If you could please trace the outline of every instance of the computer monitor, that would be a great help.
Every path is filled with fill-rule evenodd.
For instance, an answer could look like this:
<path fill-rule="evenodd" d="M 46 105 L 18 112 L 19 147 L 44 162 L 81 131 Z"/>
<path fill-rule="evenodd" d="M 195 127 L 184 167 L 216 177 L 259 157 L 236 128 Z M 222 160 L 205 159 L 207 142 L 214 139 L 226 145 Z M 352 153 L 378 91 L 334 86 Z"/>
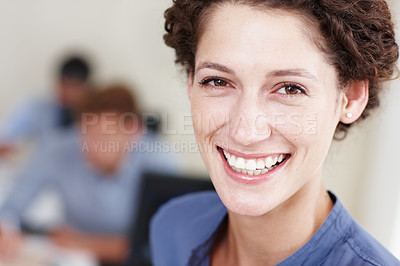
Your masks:
<path fill-rule="evenodd" d="M 131 234 L 132 252 L 129 259 L 128 265 L 143 266 L 151 265 L 149 242 L 149 225 L 151 218 L 162 204 L 175 197 L 194 192 L 209 190 L 214 190 L 212 183 L 208 177 L 181 176 L 165 175 L 153 173 L 146 173 L 143 177 L 141 188 L 141 193 L 139 199 L 139 206 L 136 220 Z"/>

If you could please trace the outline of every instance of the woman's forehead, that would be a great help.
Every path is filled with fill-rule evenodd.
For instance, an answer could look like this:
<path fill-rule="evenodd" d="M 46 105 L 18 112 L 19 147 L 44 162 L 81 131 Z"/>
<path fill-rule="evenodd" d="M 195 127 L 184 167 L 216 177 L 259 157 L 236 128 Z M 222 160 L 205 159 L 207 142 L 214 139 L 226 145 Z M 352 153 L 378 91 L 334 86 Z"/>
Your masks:
<path fill-rule="evenodd" d="M 241 21 L 238 23 L 246 25 L 246 21 L 250 12 L 252 17 L 262 18 L 264 13 L 270 16 L 285 18 L 289 20 L 295 19 L 298 24 L 298 27 L 303 30 L 305 35 L 307 35 L 315 41 L 317 39 L 323 39 L 320 29 L 318 20 L 309 12 L 306 10 L 298 8 L 271 7 L 261 4 L 257 5 L 250 3 L 246 3 L 238 1 L 234 2 L 225 1 L 221 3 L 217 2 L 204 9 L 200 14 L 200 18 L 196 27 L 196 36 L 198 40 L 202 37 L 202 35 L 213 23 L 213 18 L 218 17 L 227 17 L 227 21 Z"/>
<path fill-rule="evenodd" d="M 300 17 L 292 13 L 272 12 L 264 12 L 245 5 L 224 5 L 210 17 L 199 40 L 196 58 L 196 70 L 203 61 L 213 61 L 221 63 L 223 65 L 233 65 L 261 67 L 266 64 L 275 68 L 288 68 L 295 69 L 307 67 L 312 68 L 318 68 L 321 66 L 315 63 L 321 61 L 320 64 L 326 64 L 323 56 L 318 48 L 307 33 L 309 31 L 308 27 Z"/>

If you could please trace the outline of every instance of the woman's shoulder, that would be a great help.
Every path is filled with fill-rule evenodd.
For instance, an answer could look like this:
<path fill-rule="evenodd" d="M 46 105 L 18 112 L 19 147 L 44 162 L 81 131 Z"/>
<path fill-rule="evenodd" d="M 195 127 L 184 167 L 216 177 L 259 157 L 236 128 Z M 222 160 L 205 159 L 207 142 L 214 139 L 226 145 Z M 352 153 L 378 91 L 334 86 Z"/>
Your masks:
<path fill-rule="evenodd" d="M 362 265 L 375 265 L 379 266 L 390 265 L 400 265 L 400 261 L 396 258 L 380 243 L 363 228 L 357 222 L 353 221 L 353 223 L 347 235 L 344 240 L 344 244 L 343 247 L 338 246 L 336 251 L 342 254 L 343 258 L 347 257 L 346 256 L 346 250 L 351 252 L 355 254 L 358 261 L 365 263 Z"/>
<path fill-rule="evenodd" d="M 191 193 L 180 196 L 172 199 L 160 207 L 155 216 L 154 219 L 168 219 L 172 215 L 175 222 L 178 217 L 185 220 L 189 220 L 194 219 L 196 215 L 205 211 L 209 211 L 210 208 L 217 207 L 222 204 L 216 192 L 214 191 L 203 191 L 201 192 Z"/>
<path fill-rule="evenodd" d="M 162 206 L 157 212 L 152 219 L 150 229 L 150 237 L 153 261 L 155 265 L 185 265 L 189 259 L 192 251 L 212 236 L 227 213 L 225 206 L 223 205 L 215 191 L 207 191 L 188 194 L 171 200 Z"/>
<path fill-rule="evenodd" d="M 333 193 L 329 193 L 334 204 L 333 208 L 323 224 L 306 244 L 294 254 L 279 264 L 280 266 L 303 265 L 341 265 L 362 266 L 371 265 L 378 266 L 391 266 L 400 265 L 400 262 L 386 249 L 376 240 L 370 235 L 359 225 L 336 197 Z"/>
<path fill-rule="evenodd" d="M 329 253 L 324 258 L 322 265 L 372 265 L 376 266 L 395 265 L 400 265 L 400 261 L 397 259 L 359 224 L 358 224 L 337 199 L 332 214 L 331 225 L 325 234 L 321 235 L 323 242 L 332 240 L 332 248 L 328 249 Z M 320 242 L 320 247 L 324 244 Z"/>

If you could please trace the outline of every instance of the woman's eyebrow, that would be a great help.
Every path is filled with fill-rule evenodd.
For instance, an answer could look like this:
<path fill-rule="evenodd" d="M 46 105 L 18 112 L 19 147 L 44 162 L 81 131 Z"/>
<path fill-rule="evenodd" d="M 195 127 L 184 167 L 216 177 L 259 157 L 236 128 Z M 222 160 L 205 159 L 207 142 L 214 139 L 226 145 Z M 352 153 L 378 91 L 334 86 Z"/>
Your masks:
<path fill-rule="evenodd" d="M 220 64 L 208 62 L 201 62 L 196 69 L 195 73 L 197 74 L 201 69 L 206 69 L 204 68 L 212 69 L 234 75 L 235 73 L 235 72 L 227 67 Z"/>
<path fill-rule="evenodd" d="M 267 74 L 267 78 L 272 77 L 294 76 L 302 77 L 310 79 L 317 81 L 319 81 L 319 79 L 314 75 L 308 71 L 304 69 L 284 69 L 282 70 L 276 70 L 272 71 Z"/>
<path fill-rule="evenodd" d="M 267 78 L 272 77 L 294 76 L 298 76 L 318 81 L 320 80 L 314 75 L 308 71 L 304 69 L 283 69 L 281 70 L 274 70 L 270 72 L 267 74 Z M 208 68 L 209 69 L 211 69 L 223 72 L 234 75 L 235 73 L 233 70 L 223 65 L 217 63 L 205 62 L 201 62 L 196 69 L 195 73 L 197 74 L 200 70 Z"/>

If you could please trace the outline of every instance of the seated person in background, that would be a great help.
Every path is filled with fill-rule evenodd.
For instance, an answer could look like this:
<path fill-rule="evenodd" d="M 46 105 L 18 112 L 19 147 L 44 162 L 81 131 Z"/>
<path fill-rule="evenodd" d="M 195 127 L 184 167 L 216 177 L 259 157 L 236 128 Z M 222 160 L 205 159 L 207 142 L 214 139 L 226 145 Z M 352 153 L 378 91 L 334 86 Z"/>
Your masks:
<path fill-rule="evenodd" d="M 121 86 L 113 86 L 91 96 L 83 107 L 78 127 L 53 135 L 38 152 L 22 174 L 0 210 L 0 220 L 6 225 L 0 238 L 0 255 L 11 257 L 17 250 L 20 236 L 16 233 L 24 212 L 40 190 L 47 186 L 52 186 L 60 196 L 64 209 L 65 225 L 50 231 L 50 239 L 59 245 L 86 250 L 95 255 L 100 261 L 110 263 L 122 263 L 129 249 L 128 234 L 136 215 L 136 203 L 139 192 L 140 178 L 145 171 L 153 171 L 170 174 L 177 172 L 178 162 L 172 154 L 157 149 L 157 138 L 152 134 L 144 132 L 137 106 L 128 89 Z"/>
<path fill-rule="evenodd" d="M 76 117 L 76 112 L 90 91 L 88 82 L 90 74 L 90 66 L 83 58 L 77 57 L 69 57 L 60 65 L 55 97 L 47 99 L 37 100 L 30 101 L 16 112 L 1 129 L 0 138 L 0 157 L 10 153 L 18 142 L 23 141 L 28 139 L 43 140 L 47 134 L 56 128 L 67 128 L 74 124 Z"/>

